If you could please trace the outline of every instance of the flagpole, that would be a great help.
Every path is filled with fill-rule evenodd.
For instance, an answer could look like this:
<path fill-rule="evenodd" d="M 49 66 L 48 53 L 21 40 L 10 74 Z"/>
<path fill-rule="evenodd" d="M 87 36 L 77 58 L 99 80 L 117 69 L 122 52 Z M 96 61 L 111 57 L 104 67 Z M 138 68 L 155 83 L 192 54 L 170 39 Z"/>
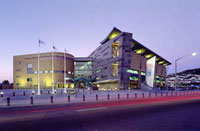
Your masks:
<path fill-rule="evenodd" d="M 38 51 L 38 91 L 37 95 L 41 95 L 40 92 L 40 42 L 39 40 Z"/>
<path fill-rule="evenodd" d="M 65 81 L 66 75 L 66 50 L 65 48 L 64 57 L 64 93 L 67 93 L 66 88 L 66 79 Z"/>
<path fill-rule="evenodd" d="M 53 57 L 54 53 L 54 49 L 52 52 L 52 94 L 56 93 L 55 92 L 54 87 L 54 55 Z"/>

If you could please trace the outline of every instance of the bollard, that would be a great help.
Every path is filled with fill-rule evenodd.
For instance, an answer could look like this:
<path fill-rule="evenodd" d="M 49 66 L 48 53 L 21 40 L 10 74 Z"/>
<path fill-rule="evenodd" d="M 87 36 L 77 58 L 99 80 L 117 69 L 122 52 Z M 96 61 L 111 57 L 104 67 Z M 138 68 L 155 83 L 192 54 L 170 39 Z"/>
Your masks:
<path fill-rule="evenodd" d="M 79 93 L 79 88 L 78 91 Z"/>
<path fill-rule="evenodd" d="M 84 93 L 84 88 L 83 91 Z"/>
<path fill-rule="evenodd" d="M 68 95 L 68 102 L 70 102 L 70 95 Z"/>
<path fill-rule="evenodd" d="M 61 95 L 63 91 L 61 89 Z"/>
<path fill-rule="evenodd" d="M 33 96 L 31 96 L 30 99 L 30 103 L 33 104 Z"/>
<path fill-rule="evenodd" d="M 161 91 L 161 96 L 163 96 L 163 93 Z"/>
<path fill-rule="evenodd" d="M 25 90 L 23 93 L 24 97 L 25 95 Z"/>
<path fill-rule="evenodd" d="M 157 93 L 155 93 L 155 97 L 157 97 Z"/>
<path fill-rule="evenodd" d="M 7 106 L 10 106 L 10 97 L 7 97 Z"/>
<path fill-rule="evenodd" d="M 53 96 L 51 96 L 51 103 L 53 103 Z"/>
<path fill-rule="evenodd" d="M 129 94 L 127 94 L 127 99 L 129 99 Z"/>
<path fill-rule="evenodd" d="M 48 89 L 48 95 L 50 93 Z"/>
<path fill-rule="evenodd" d="M 118 94 L 118 99 L 120 99 L 120 94 Z"/>
<path fill-rule="evenodd" d="M 43 93 L 41 89 L 40 93 L 42 94 Z"/>
<path fill-rule="evenodd" d="M 110 99 L 110 95 L 108 93 L 107 97 L 108 101 Z"/>
<path fill-rule="evenodd" d="M 13 92 L 13 96 L 15 96 L 15 92 Z"/>
<path fill-rule="evenodd" d="M 137 98 L 137 93 L 135 93 L 135 98 Z"/>
<path fill-rule="evenodd" d="M 142 97 L 144 98 L 144 93 L 142 93 Z"/>
<path fill-rule="evenodd" d="M 151 93 L 149 93 L 149 97 L 151 98 Z"/>
<path fill-rule="evenodd" d="M 98 95 L 96 93 L 96 100 L 98 100 Z"/>
<path fill-rule="evenodd" d="M 85 95 L 83 95 L 83 101 L 85 101 Z"/>

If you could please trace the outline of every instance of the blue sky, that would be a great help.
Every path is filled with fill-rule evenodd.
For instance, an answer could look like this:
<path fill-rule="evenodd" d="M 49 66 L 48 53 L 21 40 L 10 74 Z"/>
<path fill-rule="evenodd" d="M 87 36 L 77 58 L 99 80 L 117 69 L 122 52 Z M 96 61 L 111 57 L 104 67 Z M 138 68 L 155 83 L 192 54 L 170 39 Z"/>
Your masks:
<path fill-rule="evenodd" d="M 0 46 L 0 58 L 1 62 L 0 67 L 0 81 L 7 79 L 12 81 L 13 69 L 13 56 L 22 54 L 37 53 L 38 43 L 39 38 L 47 43 L 49 43 L 41 48 L 41 52 L 51 51 L 52 45 L 55 45 L 58 49 L 58 51 L 64 51 L 65 47 L 68 52 L 76 56 L 88 56 L 99 44 L 107 35 L 113 27 L 116 27 L 123 31 L 133 33 L 133 38 L 171 62 L 173 63 L 168 69 L 168 73 L 174 72 L 174 60 L 179 57 L 195 51 L 195 52 L 199 53 L 196 57 L 189 57 L 184 59 L 179 62 L 178 71 L 200 67 L 200 17 L 200 0 L 126 0 L 0 0 Z"/>

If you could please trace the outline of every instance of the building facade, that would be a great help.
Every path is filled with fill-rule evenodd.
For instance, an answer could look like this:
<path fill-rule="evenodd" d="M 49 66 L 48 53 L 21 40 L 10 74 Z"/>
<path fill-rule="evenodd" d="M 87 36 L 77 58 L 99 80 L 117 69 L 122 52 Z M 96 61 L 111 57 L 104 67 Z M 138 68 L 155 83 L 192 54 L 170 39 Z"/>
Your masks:
<path fill-rule="evenodd" d="M 83 88 L 91 86 L 100 90 L 104 90 L 135 89 L 141 89 L 141 83 L 145 83 L 147 60 L 148 60 L 156 55 L 156 60 L 154 86 L 162 88 L 165 84 L 166 70 L 166 66 L 170 65 L 171 63 L 160 56 L 143 45 L 137 41 L 132 37 L 132 33 L 123 32 L 116 28 L 113 28 L 111 32 L 108 35 L 92 53 L 87 57 L 75 57 L 69 54 L 66 54 L 66 75 L 67 87 L 72 87 Z M 20 87 L 18 88 L 28 87 L 32 87 L 36 88 L 38 79 L 37 74 L 37 70 L 38 58 L 37 54 L 26 55 L 14 56 L 14 87 Z M 64 53 L 58 52 L 54 52 L 54 71 L 52 71 L 52 52 L 48 53 L 41 53 L 40 58 L 40 82 L 42 88 L 50 88 L 52 85 L 52 74 L 54 74 L 55 83 L 56 87 L 63 87 L 64 75 Z"/>
<path fill-rule="evenodd" d="M 146 61 L 154 56 L 156 56 L 155 78 L 155 82 L 154 86 L 161 87 L 165 84 L 166 69 L 166 65 L 172 64 L 166 60 L 155 53 L 138 42 L 132 38 L 132 33 L 123 32 L 116 28 L 114 28 L 105 39 L 101 42 L 99 47 L 88 56 L 93 58 L 93 77 L 96 77 L 97 81 L 92 84 L 95 85 L 100 89 L 104 90 L 105 89 L 117 90 L 118 89 L 127 89 L 140 88 L 141 82 L 145 82 L 146 65 Z"/>
<path fill-rule="evenodd" d="M 58 52 L 54 52 L 52 55 L 52 51 L 48 53 L 40 53 L 40 84 L 41 88 L 50 88 L 52 87 L 52 83 L 58 88 L 63 87 L 64 83 L 64 53 Z M 13 63 L 14 68 L 13 69 L 13 80 L 14 88 L 37 88 L 38 84 L 38 54 L 30 54 L 28 55 L 24 55 L 14 56 Z M 73 87 L 73 83 L 70 79 L 74 79 L 74 56 L 70 54 L 65 54 L 66 65 L 66 79 L 65 77 L 66 83 L 66 87 Z M 52 59 L 54 59 L 53 66 L 54 66 L 54 70 L 52 72 Z M 52 78 L 53 73 L 54 75 L 54 83 L 53 83 Z"/>
<path fill-rule="evenodd" d="M 77 88 L 85 88 L 89 86 L 91 86 L 92 72 L 92 60 L 93 62 L 92 58 L 86 57 L 75 57 L 74 60 L 74 70 L 75 68 L 74 73 L 75 71 L 74 75 L 75 79 L 74 80 L 74 86 Z"/>

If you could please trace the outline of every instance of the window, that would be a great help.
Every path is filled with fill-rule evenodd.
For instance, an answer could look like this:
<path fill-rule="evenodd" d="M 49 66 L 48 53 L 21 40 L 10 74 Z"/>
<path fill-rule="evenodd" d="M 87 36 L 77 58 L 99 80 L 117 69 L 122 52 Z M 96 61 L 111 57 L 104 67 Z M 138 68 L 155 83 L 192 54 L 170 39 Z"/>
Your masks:
<path fill-rule="evenodd" d="M 107 78 L 109 76 L 107 75 L 102 75 L 101 78 Z"/>
<path fill-rule="evenodd" d="M 34 72 L 32 70 L 32 64 L 28 64 L 27 67 L 27 74 L 33 74 Z"/>
<path fill-rule="evenodd" d="M 32 82 L 32 78 L 27 78 L 27 82 Z"/>
<path fill-rule="evenodd" d="M 112 46 L 112 57 L 117 57 L 119 54 L 119 43 L 113 43 Z"/>
<path fill-rule="evenodd" d="M 104 57 L 109 54 L 108 53 L 107 51 L 105 54 L 103 54 Z"/>
<path fill-rule="evenodd" d="M 112 65 L 112 75 L 113 77 L 118 76 L 118 62 L 114 63 Z"/>
<path fill-rule="evenodd" d="M 16 64 L 21 64 L 21 62 L 19 61 L 17 61 Z"/>
<path fill-rule="evenodd" d="M 28 64 L 28 68 L 32 68 L 32 64 Z"/>

